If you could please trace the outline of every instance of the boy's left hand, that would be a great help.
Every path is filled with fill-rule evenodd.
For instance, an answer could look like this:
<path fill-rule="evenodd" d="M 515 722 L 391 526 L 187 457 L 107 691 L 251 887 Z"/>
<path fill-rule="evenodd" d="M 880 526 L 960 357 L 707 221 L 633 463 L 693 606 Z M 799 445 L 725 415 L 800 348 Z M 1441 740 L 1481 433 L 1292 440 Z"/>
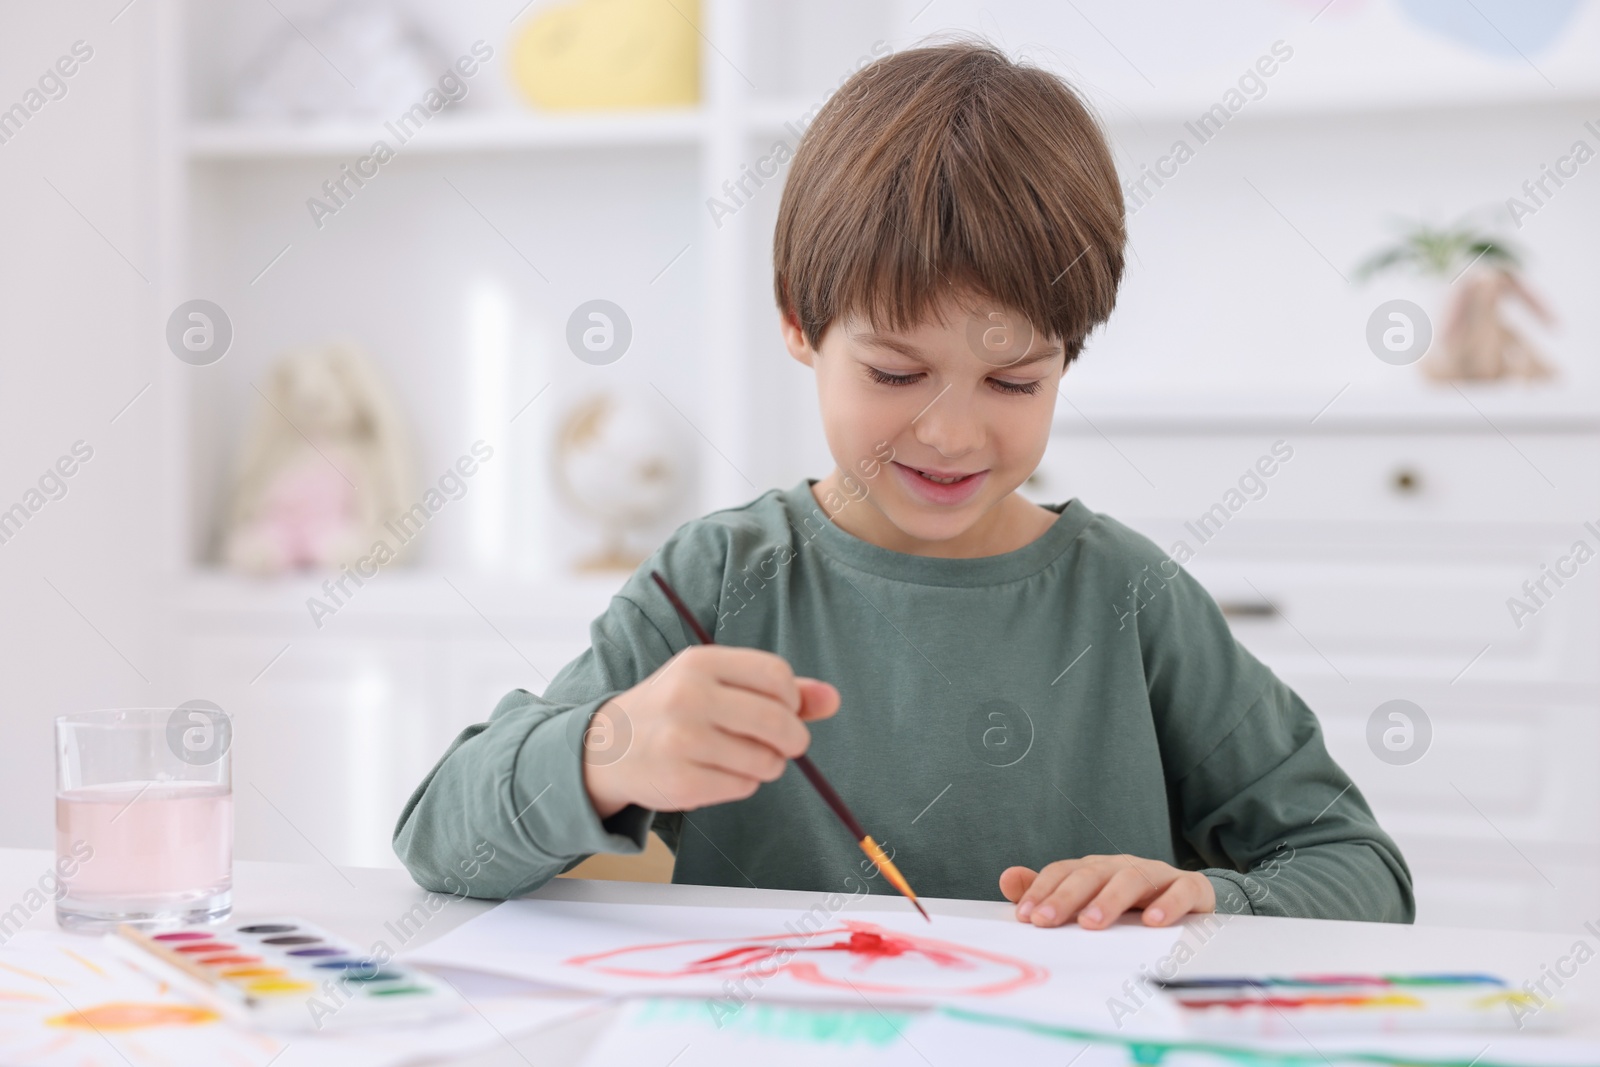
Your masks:
<path fill-rule="evenodd" d="M 1038 926 L 1057 926 L 1075 917 L 1082 927 L 1100 930 L 1112 924 L 1129 908 L 1142 908 L 1145 926 L 1166 926 L 1191 913 L 1208 913 L 1215 910 L 1215 892 L 1208 878 L 1200 872 L 1179 870 L 1163 862 L 1129 855 L 1113 855 L 1064 860 L 1049 864 L 1038 872 L 1021 866 L 1005 869 L 999 880 L 1000 889 L 1008 900 L 1018 904 L 1017 919 Z"/>

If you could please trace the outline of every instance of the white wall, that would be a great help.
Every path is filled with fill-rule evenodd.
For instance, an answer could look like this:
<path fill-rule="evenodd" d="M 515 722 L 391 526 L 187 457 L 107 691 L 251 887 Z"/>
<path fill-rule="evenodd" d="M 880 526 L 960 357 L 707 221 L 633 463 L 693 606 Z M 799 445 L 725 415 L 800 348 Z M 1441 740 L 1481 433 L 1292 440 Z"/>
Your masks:
<path fill-rule="evenodd" d="M 163 419 L 171 417 L 169 398 L 159 383 L 152 299 L 157 259 L 153 180 L 152 4 L 136 4 L 113 21 L 121 2 L 62 5 L 7 2 L 0 9 L 0 101 L 8 107 L 80 39 L 94 54 L 67 82 L 68 94 L 45 105 L 0 152 L 0 453 L 0 507 L 12 506 L 79 439 L 93 449 L 93 457 L 68 482 L 68 495 L 44 506 L 0 552 L 0 844 L 42 846 L 52 843 L 53 807 L 51 716 L 69 711 L 188 699 L 168 688 L 160 661 L 155 565 L 168 531 L 160 461 Z"/>

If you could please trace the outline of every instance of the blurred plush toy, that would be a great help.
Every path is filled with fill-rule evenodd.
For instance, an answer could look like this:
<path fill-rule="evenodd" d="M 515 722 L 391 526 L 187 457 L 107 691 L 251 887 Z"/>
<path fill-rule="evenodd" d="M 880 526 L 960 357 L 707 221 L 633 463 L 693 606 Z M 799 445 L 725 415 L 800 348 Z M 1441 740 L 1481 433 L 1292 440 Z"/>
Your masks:
<path fill-rule="evenodd" d="M 513 43 L 512 78 L 528 100 L 537 107 L 553 110 L 693 106 L 699 98 L 699 0 L 575 0 L 544 9 L 533 16 Z"/>
<path fill-rule="evenodd" d="M 410 17 L 392 3 L 369 0 L 341 0 L 302 36 L 293 26 L 281 25 L 276 35 L 243 70 L 233 92 L 233 111 L 243 117 L 271 120 L 313 119 L 340 116 L 393 116 L 414 103 L 449 65 L 439 45 Z"/>
<path fill-rule="evenodd" d="M 368 359 L 353 345 L 335 344 L 286 352 L 273 366 L 259 390 L 261 399 L 243 447 L 224 537 L 224 560 L 232 568 L 262 574 L 317 568 L 335 569 L 366 554 L 380 537 L 392 543 L 396 538 L 383 535 L 382 522 L 407 506 L 413 482 L 410 454 L 395 407 Z"/>

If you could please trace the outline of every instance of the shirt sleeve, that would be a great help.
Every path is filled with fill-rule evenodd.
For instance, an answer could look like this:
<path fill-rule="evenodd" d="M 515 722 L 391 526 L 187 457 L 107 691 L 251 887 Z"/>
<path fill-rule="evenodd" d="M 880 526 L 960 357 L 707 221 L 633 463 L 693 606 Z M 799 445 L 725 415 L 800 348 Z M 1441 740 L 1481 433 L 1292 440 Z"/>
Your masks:
<path fill-rule="evenodd" d="M 643 850 L 654 821 L 669 845 L 676 847 L 678 813 L 657 813 L 632 804 L 602 821 L 590 803 L 583 781 L 584 736 L 594 713 L 609 700 L 643 680 L 685 644 L 681 637 L 671 641 L 628 594 L 639 589 L 638 573 L 590 626 L 591 647 L 562 669 L 539 697 L 519 688 L 502 699 L 487 721 L 464 729 L 410 797 L 398 821 L 393 840 L 396 852 L 420 887 L 453 895 L 501 899 L 527 894 L 594 853 L 636 854 Z M 632 736 L 624 722 L 613 725 L 608 744 L 626 746 Z"/>
<path fill-rule="evenodd" d="M 1213 883 L 1219 912 L 1373 921 L 1412 922 L 1415 912 L 1411 874 L 1395 842 L 1382 830 L 1359 789 L 1327 752 L 1317 717 L 1301 698 L 1237 642 L 1215 601 L 1196 580 L 1164 556 L 1155 580 L 1142 582 L 1146 601 L 1136 616 L 1152 710 L 1161 744 L 1179 866 L 1201 870 Z"/>

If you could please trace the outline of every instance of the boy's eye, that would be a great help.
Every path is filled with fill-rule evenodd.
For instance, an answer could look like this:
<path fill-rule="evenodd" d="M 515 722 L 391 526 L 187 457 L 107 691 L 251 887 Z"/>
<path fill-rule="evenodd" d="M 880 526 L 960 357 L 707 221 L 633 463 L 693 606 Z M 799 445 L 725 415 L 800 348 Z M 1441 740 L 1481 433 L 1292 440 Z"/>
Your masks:
<path fill-rule="evenodd" d="M 867 366 L 868 375 L 873 381 L 887 385 L 910 385 L 924 376 L 920 373 L 901 375 L 890 374 L 873 367 Z"/>
<path fill-rule="evenodd" d="M 911 385 L 926 376 L 921 372 L 900 375 L 892 374 L 867 365 L 866 370 L 872 380 L 881 384 L 896 386 Z M 1000 379 L 990 378 L 990 383 L 1000 392 L 1007 395 L 1036 395 L 1043 386 L 1040 381 L 1022 382 L 1010 382 Z"/>

